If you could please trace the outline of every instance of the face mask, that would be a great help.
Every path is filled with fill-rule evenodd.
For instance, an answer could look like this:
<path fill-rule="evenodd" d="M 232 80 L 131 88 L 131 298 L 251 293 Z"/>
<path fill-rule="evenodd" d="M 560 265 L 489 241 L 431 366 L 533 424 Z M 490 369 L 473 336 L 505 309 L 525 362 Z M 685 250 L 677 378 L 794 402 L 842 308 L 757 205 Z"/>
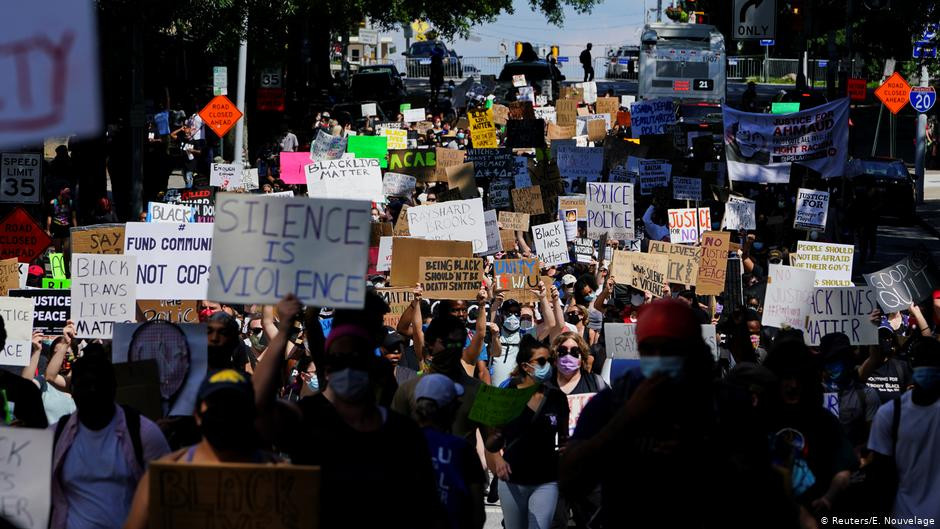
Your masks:
<path fill-rule="evenodd" d="M 504 318 L 503 325 L 504 329 L 510 332 L 516 332 L 520 327 L 520 320 L 519 316 L 514 315 L 510 315 Z"/>
<path fill-rule="evenodd" d="M 534 380 L 538 382 L 544 382 L 550 378 L 551 372 L 551 365 L 547 362 L 543 365 L 536 365 L 531 375 Z"/>
<path fill-rule="evenodd" d="M 464 133 L 457 133 L 456 136 L 456 138 L 461 140 L 464 139 L 465 136 Z"/>
<path fill-rule="evenodd" d="M 753 245 L 754 250 L 760 251 L 763 247 L 763 243 L 761 242 L 754 242 Z"/>
<path fill-rule="evenodd" d="M 314 373 L 306 383 L 309 389 L 315 392 L 319 390 L 319 380 L 318 378 Z"/>
<path fill-rule="evenodd" d="M 561 356 L 556 363 L 558 370 L 567 376 L 569 376 L 576 372 L 581 366 L 581 358 L 575 358 L 570 355 Z"/>
<path fill-rule="evenodd" d="M 673 379 L 678 378 L 682 371 L 685 362 L 685 358 L 680 356 L 640 356 L 640 367 L 643 374 L 646 378 L 650 378 L 657 373 L 662 373 Z"/>
<path fill-rule="evenodd" d="M 597 295 L 595 292 L 591 292 L 591 293 L 584 296 L 585 300 L 589 302 L 593 302 L 596 299 Z"/>
<path fill-rule="evenodd" d="M 347 368 L 330 373 L 328 381 L 329 386 L 337 396 L 346 401 L 353 402 L 365 401 L 370 393 L 369 374 L 367 371 L 357 369 Z"/>
<path fill-rule="evenodd" d="M 374 283 L 374 287 L 377 288 L 383 288 L 385 287 L 385 283 L 383 282 L 376 282 L 378 283 Z"/>
<path fill-rule="evenodd" d="M 831 391 L 836 391 L 840 389 L 840 381 L 844 374 L 843 364 L 840 362 L 835 362 L 835 363 L 825 366 L 825 370 L 828 374 L 828 377 L 825 383 L 826 388 Z"/>
<path fill-rule="evenodd" d="M 567 323 L 574 325 L 581 323 L 581 317 L 579 313 L 573 312 L 568 312 L 565 317 Z"/>
<path fill-rule="evenodd" d="M 926 390 L 932 391 L 940 389 L 940 367 L 926 366 L 928 367 L 917 367 L 913 369 L 913 380 L 916 385 Z"/>
<path fill-rule="evenodd" d="M 778 201 L 778 205 L 777 203 L 779 209 L 783 209 L 785 206 L 785 202 L 783 201 Z"/>
<path fill-rule="evenodd" d="M 534 327 L 534 324 L 532 320 L 528 319 L 521 319 L 520 322 L 520 329 L 525 331 L 530 329 Z"/>

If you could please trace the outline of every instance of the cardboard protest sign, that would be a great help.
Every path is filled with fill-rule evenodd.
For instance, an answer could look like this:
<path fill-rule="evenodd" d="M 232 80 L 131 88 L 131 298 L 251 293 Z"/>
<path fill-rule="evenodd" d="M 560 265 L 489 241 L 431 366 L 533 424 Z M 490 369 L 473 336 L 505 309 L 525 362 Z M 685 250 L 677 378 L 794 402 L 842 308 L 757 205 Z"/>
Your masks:
<path fill-rule="evenodd" d="M 289 292 L 295 293 L 303 303 L 341 308 L 361 308 L 364 302 L 366 265 L 368 261 L 369 225 L 371 203 L 363 201 L 286 197 L 275 200 L 260 199 L 250 195 L 223 193 L 218 198 L 218 217 L 214 225 L 208 299 L 229 303 L 275 303 Z M 261 252 L 245 252 L 244 248 L 264 248 Z"/>
<path fill-rule="evenodd" d="M 409 123 L 419 122 L 425 119 L 426 115 L 424 108 L 416 108 L 412 109 L 406 109 L 404 112 L 404 122 Z"/>
<path fill-rule="evenodd" d="M 725 205 L 725 213 L 722 219 L 721 228 L 731 230 L 752 230 L 756 229 L 755 201 L 733 195 L 728 197 L 728 200 Z"/>
<path fill-rule="evenodd" d="M 472 110 L 468 111 L 468 118 L 470 122 L 470 139 L 474 148 L 497 148 L 499 143 L 496 134 L 496 130 L 493 118 L 493 112 L 491 108 L 486 110 Z"/>
<path fill-rule="evenodd" d="M 389 304 L 390 312 L 384 315 L 384 325 L 394 328 L 396 328 L 404 312 L 414 299 L 414 288 L 402 287 L 398 288 L 378 288 L 374 290 Z"/>
<path fill-rule="evenodd" d="M 304 166 L 311 163 L 310 155 L 306 152 L 291 152 L 285 151 L 279 153 L 280 169 L 280 177 L 286 184 L 305 184 Z"/>
<path fill-rule="evenodd" d="M 611 239 L 621 240 L 635 238 L 634 217 L 634 188 L 632 184 L 626 183 L 602 183 L 588 182 L 587 187 L 587 234 L 589 238 L 595 239 L 606 233 Z"/>
<path fill-rule="evenodd" d="M 409 175 L 392 172 L 386 172 L 383 178 L 383 194 L 389 196 L 410 197 L 415 190 L 416 186 L 416 178 Z"/>
<path fill-rule="evenodd" d="M 435 240 L 466 241 L 471 242 L 473 246 L 472 253 L 485 252 L 487 245 L 482 199 L 475 198 L 467 200 L 458 200 L 411 207 L 407 210 L 409 229 L 412 236 Z"/>
<path fill-rule="evenodd" d="M 503 251 L 507 252 L 516 250 L 516 232 L 511 230 L 500 229 L 499 232 L 500 240 Z"/>
<path fill-rule="evenodd" d="M 609 114 L 611 123 L 615 120 L 620 106 L 618 98 L 614 97 L 603 97 L 598 97 L 595 107 L 596 114 Z"/>
<path fill-rule="evenodd" d="M 445 171 L 447 175 L 449 189 L 459 189 L 460 197 L 464 199 L 468 199 L 475 198 L 479 196 L 477 189 L 474 170 L 474 164 L 470 162 L 446 168 Z"/>
<path fill-rule="evenodd" d="M 347 138 L 347 152 L 354 154 L 356 158 L 371 158 L 379 160 L 380 167 L 387 168 L 388 164 L 387 157 L 388 153 L 387 138 L 383 136 L 374 136 L 356 135 Z M 302 179 L 299 183 L 305 183 Z"/>
<path fill-rule="evenodd" d="M 808 241 L 798 241 L 796 254 L 790 254 L 791 266 L 802 269 L 815 271 L 815 287 L 853 287 L 852 276 L 854 245 L 819 243 Z"/>
<path fill-rule="evenodd" d="M 240 182 L 243 169 L 242 164 L 228 164 L 212 163 L 210 167 L 210 185 L 225 188 L 229 188 L 233 182 Z"/>
<path fill-rule="evenodd" d="M 72 278 L 71 292 L 72 304 L 71 317 L 76 327 L 76 338 L 97 338 L 112 339 L 114 323 L 135 322 L 136 314 L 136 292 L 135 279 L 137 268 L 137 257 L 128 255 L 103 255 L 73 253 L 71 266 Z"/>
<path fill-rule="evenodd" d="M 639 360 L 639 354 L 635 331 L 636 323 L 605 323 L 604 328 L 605 344 L 609 358 L 618 359 Z"/>
<path fill-rule="evenodd" d="M 469 414 L 470 420 L 489 426 L 501 426 L 511 421 L 520 415 L 529 400 L 538 388 L 537 384 L 524 389 L 508 388 L 500 388 L 493 386 L 480 384 Z"/>
<path fill-rule="evenodd" d="M 518 148 L 541 148 L 545 147 L 545 122 L 541 119 L 522 119 L 518 120 L 508 120 L 506 127 L 506 132 L 505 143 L 506 147 L 513 149 Z"/>
<path fill-rule="evenodd" d="M 124 224 L 105 224 L 71 228 L 71 248 L 74 253 L 107 254 L 123 254 L 125 228 Z"/>
<path fill-rule="evenodd" d="M 413 237 L 395 237 L 393 241 L 393 249 L 391 271 L 389 279 L 391 286 L 412 288 L 420 282 L 419 267 L 419 260 L 421 256 L 451 257 L 473 257 L 473 246 L 471 242 L 465 241 L 439 240 L 432 240 Z"/>
<path fill-rule="evenodd" d="M 408 140 L 407 142 L 408 131 L 403 129 L 385 128 L 382 132 L 387 139 L 387 147 L 389 150 L 396 149 L 408 149 Z"/>
<path fill-rule="evenodd" d="M 2 428 L 2 437 L 7 455 L 0 460 L 0 475 L 4 476 L 4 486 L 0 492 L 0 502 L 3 506 L 3 516 L 10 526 L 26 529 L 43 529 L 48 527 L 50 510 L 53 443 L 54 429 L 22 428 Z"/>
<path fill-rule="evenodd" d="M 698 219 L 696 219 L 696 208 L 668 209 L 668 225 L 670 233 L 670 241 L 674 243 L 697 243 L 699 239 L 700 234 L 711 229 L 711 225 L 710 208 L 698 208 Z"/>
<path fill-rule="evenodd" d="M 499 104 L 494 104 L 492 107 L 492 114 L 495 125 L 505 125 L 509 118 L 509 109 L 507 106 Z"/>
<path fill-rule="evenodd" d="M 334 136 L 327 133 L 320 129 L 317 133 L 315 140 L 311 143 L 310 157 L 310 161 L 316 161 L 337 159 L 341 158 L 346 151 L 347 145 L 347 141 L 346 137 Z"/>
<path fill-rule="evenodd" d="M 31 343 L 34 318 L 34 303 L 32 298 L 10 297 L 0 297 L 0 315 L 3 319 L 7 336 L 4 346 L 0 351 L 0 365 L 19 366 L 29 365 L 32 349 Z"/>
<path fill-rule="evenodd" d="M 637 158 L 637 170 L 641 193 L 643 195 L 651 195 L 654 188 L 668 187 L 671 175 L 671 164 L 666 160 Z"/>
<path fill-rule="evenodd" d="M 668 259 L 666 255 L 633 252 L 616 250 L 611 265 L 610 275 L 616 279 L 619 284 L 626 284 L 643 291 L 647 291 L 658 297 L 662 297 L 668 284 L 667 276 L 668 264 Z"/>
<path fill-rule="evenodd" d="M 195 222 L 195 208 L 190 206 L 166 204 L 158 202 L 148 202 L 148 209 L 146 217 L 146 222 L 159 222 L 179 224 L 184 223 L 191 223 Z"/>
<path fill-rule="evenodd" d="M 558 207 L 559 215 L 564 211 L 575 210 L 577 216 L 576 221 L 587 221 L 587 212 L 586 195 L 576 195 L 574 196 L 558 196 Z"/>
<path fill-rule="evenodd" d="M 588 264 L 593 261 L 594 251 L 594 240 L 587 238 L 575 238 L 573 241 L 577 262 Z"/>
<path fill-rule="evenodd" d="M 439 179 L 436 175 L 436 171 L 444 169 L 438 166 L 436 151 L 424 149 L 409 149 L 405 150 L 388 150 L 388 170 L 397 173 L 411 175 L 421 182 L 447 181 L 443 173 Z M 438 151 L 450 151 L 450 149 L 438 149 Z M 457 151 L 462 153 L 465 151 Z"/>
<path fill-rule="evenodd" d="M 877 302 L 884 312 L 894 312 L 908 308 L 911 304 L 919 302 L 929 297 L 933 291 L 940 287 L 936 271 L 932 266 L 929 254 L 921 251 L 915 251 L 910 256 L 903 259 L 893 265 L 871 274 L 865 274 L 864 278 L 868 285 L 875 289 L 877 294 Z"/>
<path fill-rule="evenodd" d="M 731 233 L 720 231 L 707 231 L 702 234 L 701 255 L 696 282 L 696 293 L 700 295 L 720 295 L 723 291 L 725 284 L 730 237 Z"/>
<path fill-rule="evenodd" d="M 20 287 L 19 263 L 16 257 L 0 261 L 0 296 L 6 296 L 10 289 L 16 289 Z"/>
<path fill-rule="evenodd" d="M 508 119 L 510 120 L 535 119 L 533 104 L 531 101 L 523 99 L 518 99 L 514 101 L 507 103 L 508 113 Z"/>
<path fill-rule="evenodd" d="M 677 200 L 689 200 L 698 201 L 702 200 L 702 182 L 701 178 L 690 178 L 679 176 L 672 176 L 673 194 L 673 198 Z"/>
<path fill-rule="evenodd" d="M 503 291 L 504 299 L 513 299 L 520 302 L 532 302 L 537 301 L 536 296 L 530 290 L 539 288 L 540 270 L 537 259 L 498 259 L 493 262 L 493 275 L 496 291 Z"/>
<path fill-rule="evenodd" d="M 544 266 L 556 266 L 570 262 L 570 258 L 567 246 L 567 242 L 563 224 L 560 220 L 553 222 L 532 227 L 535 250 L 539 258 L 542 262 Z"/>
<path fill-rule="evenodd" d="M 379 160 L 367 158 L 325 160 L 306 165 L 305 174 L 308 196 L 316 198 L 330 198 L 360 200 L 368 200 L 374 202 L 385 202 L 383 190 L 382 176 Z"/>
<path fill-rule="evenodd" d="M 701 247 L 696 247 L 650 240 L 648 250 L 649 254 L 663 254 L 667 256 L 668 268 L 666 273 L 668 282 L 691 286 L 695 286 L 701 257 Z"/>
<path fill-rule="evenodd" d="M 499 211 L 499 222 L 502 226 L 502 229 L 517 231 L 529 231 L 530 214 L 505 211 Z"/>
<path fill-rule="evenodd" d="M 48 336 L 60 335 L 70 316 L 71 298 L 69 293 L 54 289 L 15 289 L 8 292 L 11 297 L 31 299 L 33 310 L 32 330 L 38 331 Z"/>
<path fill-rule="evenodd" d="M 801 270 L 789 266 L 770 264 L 762 318 L 762 325 L 773 327 L 782 327 L 786 325 L 798 329 L 805 329 L 807 319 L 812 313 L 812 307 L 814 292 L 815 272 L 811 270 Z"/>
<path fill-rule="evenodd" d="M 149 465 L 150 491 L 148 526 L 153 529 L 189 529 L 224 526 L 234 519 L 247 526 L 262 526 L 274 529 L 292 529 L 298 527 L 316 527 L 319 514 L 320 468 L 313 466 L 217 463 L 209 465 L 155 461 Z"/>
<path fill-rule="evenodd" d="M 128 222 L 126 228 L 124 255 L 136 256 L 136 296 L 143 299 L 181 299 L 200 300 L 207 299 L 208 277 L 213 245 L 213 224 L 181 224 Z"/>
<path fill-rule="evenodd" d="M 789 183 L 791 164 L 795 162 L 820 173 L 824 179 L 843 175 L 848 154 L 848 131 L 849 99 L 843 98 L 838 100 L 803 111 L 785 115 L 764 114 L 743 112 L 727 106 L 723 107 L 724 134 L 728 176 L 730 180 L 761 183 Z"/>
<path fill-rule="evenodd" d="M 152 321 L 157 320 L 166 321 L 174 323 L 198 323 L 197 300 L 137 300 L 138 317 L 139 321 Z"/>
<path fill-rule="evenodd" d="M 574 126 L 576 122 L 577 112 L 577 101 L 570 99 L 559 99 L 556 103 L 556 121 L 558 126 L 563 127 Z"/>
<path fill-rule="evenodd" d="M 673 107 L 673 100 L 662 98 L 635 102 L 631 103 L 630 108 L 632 138 L 639 138 L 643 135 L 664 134 L 667 127 L 675 123 L 675 111 Z"/>
<path fill-rule="evenodd" d="M 799 188 L 797 196 L 794 224 L 794 229 L 819 230 L 825 230 L 827 218 L 829 199 L 829 193 L 825 191 L 821 191 Z"/>
<path fill-rule="evenodd" d="M 447 182 L 445 168 L 464 163 L 467 150 L 449 149 L 437 147 L 435 151 L 436 155 L 436 163 L 433 178 L 434 181 Z M 395 169 L 394 165 L 390 165 L 390 169 Z"/>
<path fill-rule="evenodd" d="M 435 257 L 419 257 L 419 273 L 420 281 L 428 298 L 433 299 L 467 300 L 474 299 L 483 283 L 483 260 L 475 257 L 469 258 Z"/>
<path fill-rule="evenodd" d="M 545 213 L 540 186 L 536 185 L 528 188 L 515 188 L 511 190 L 512 201 L 515 212 L 525 213 L 531 215 L 537 215 Z"/>
<path fill-rule="evenodd" d="M 586 133 L 589 141 L 603 141 L 606 137 L 608 128 L 603 120 L 591 120 L 586 123 Z"/>
<path fill-rule="evenodd" d="M 476 178 L 507 179 L 513 177 L 515 170 L 515 160 L 512 151 L 508 149 L 466 149 L 466 154 L 465 161 L 473 164 L 474 171 Z"/>
<path fill-rule="evenodd" d="M 807 319 L 804 335 L 804 340 L 807 345 L 819 345 L 821 337 L 831 333 L 842 332 L 848 337 L 852 345 L 878 345 L 878 326 L 872 323 L 869 316 L 878 306 L 875 290 L 869 286 L 845 288 L 815 288 L 811 301 L 812 310 Z"/>

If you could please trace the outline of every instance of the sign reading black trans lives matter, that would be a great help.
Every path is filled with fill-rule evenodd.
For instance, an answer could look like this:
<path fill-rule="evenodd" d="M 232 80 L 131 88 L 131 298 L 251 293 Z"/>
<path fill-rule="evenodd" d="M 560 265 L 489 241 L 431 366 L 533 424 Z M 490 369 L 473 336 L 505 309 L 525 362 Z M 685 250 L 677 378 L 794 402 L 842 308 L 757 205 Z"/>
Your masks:
<path fill-rule="evenodd" d="M 208 294 L 208 299 L 229 303 L 275 303 L 288 293 L 295 293 L 304 304 L 342 308 L 360 308 L 364 305 L 366 270 L 370 237 L 371 203 L 367 201 L 296 197 L 273 200 L 243 194 L 224 193 L 217 195 Z"/>

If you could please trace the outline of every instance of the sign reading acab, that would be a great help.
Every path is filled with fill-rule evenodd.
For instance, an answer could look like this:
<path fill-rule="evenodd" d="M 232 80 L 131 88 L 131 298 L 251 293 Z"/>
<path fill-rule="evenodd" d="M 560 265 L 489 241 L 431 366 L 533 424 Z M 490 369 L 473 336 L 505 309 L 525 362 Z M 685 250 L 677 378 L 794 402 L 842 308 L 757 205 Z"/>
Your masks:
<path fill-rule="evenodd" d="M 911 90 L 910 86 L 904 78 L 895 71 L 884 83 L 875 90 L 874 95 L 895 115 L 908 104 Z"/>

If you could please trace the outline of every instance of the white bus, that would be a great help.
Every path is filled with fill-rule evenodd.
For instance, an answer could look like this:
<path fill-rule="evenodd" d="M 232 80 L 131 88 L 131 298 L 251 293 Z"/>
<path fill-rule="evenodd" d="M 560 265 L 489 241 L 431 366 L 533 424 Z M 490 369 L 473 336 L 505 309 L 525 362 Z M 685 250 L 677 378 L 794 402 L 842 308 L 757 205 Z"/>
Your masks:
<path fill-rule="evenodd" d="M 655 23 L 646 25 L 643 30 L 639 55 L 638 99 L 669 98 L 680 102 L 697 102 L 724 103 L 726 96 L 726 55 L 723 35 L 713 25 L 680 23 L 674 24 Z"/>

